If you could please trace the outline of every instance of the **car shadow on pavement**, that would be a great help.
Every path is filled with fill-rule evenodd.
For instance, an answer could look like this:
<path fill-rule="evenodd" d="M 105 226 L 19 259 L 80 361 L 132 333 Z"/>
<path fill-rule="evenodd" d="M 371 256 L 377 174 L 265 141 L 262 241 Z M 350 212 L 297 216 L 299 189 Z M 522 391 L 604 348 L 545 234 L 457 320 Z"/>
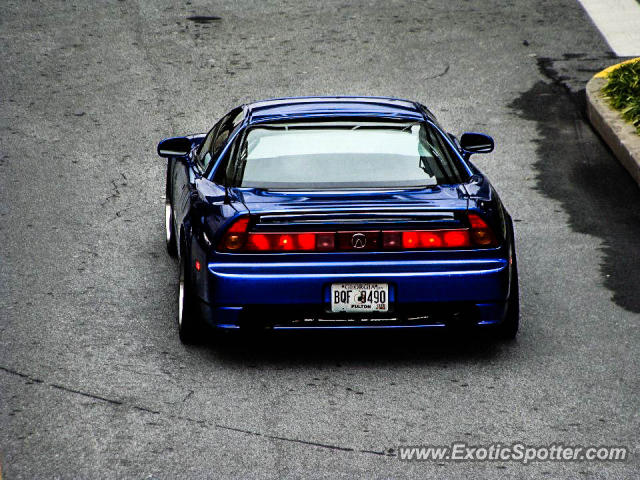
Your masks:
<path fill-rule="evenodd" d="M 517 345 L 517 340 L 503 343 L 492 339 L 489 335 L 428 330 L 424 332 L 409 331 L 333 332 L 264 332 L 253 334 L 231 334 L 219 335 L 207 346 L 212 354 L 219 360 L 244 363 L 253 362 L 282 365 L 362 364 L 373 363 L 377 364 L 418 363 L 430 364 L 442 361 L 465 362 L 487 362 L 499 357 L 504 350 Z"/>

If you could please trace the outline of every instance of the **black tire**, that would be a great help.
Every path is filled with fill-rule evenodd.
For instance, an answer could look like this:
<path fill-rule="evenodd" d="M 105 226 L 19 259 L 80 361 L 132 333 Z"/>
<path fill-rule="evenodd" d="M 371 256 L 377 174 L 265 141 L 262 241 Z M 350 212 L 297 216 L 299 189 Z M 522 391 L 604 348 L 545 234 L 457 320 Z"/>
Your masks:
<path fill-rule="evenodd" d="M 504 340 L 512 340 L 516 338 L 519 328 L 520 313 L 519 292 L 519 285 L 517 265 L 516 259 L 514 254 L 510 286 L 510 291 L 505 318 L 502 323 L 497 326 L 497 338 Z"/>
<path fill-rule="evenodd" d="M 179 270 L 177 294 L 178 308 L 177 320 L 179 336 L 182 343 L 189 345 L 196 344 L 202 342 L 204 334 L 203 324 L 190 280 L 190 273 L 188 270 L 189 261 L 184 250 L 179 260 Z"/>
<path fill-rule="evenodd" d="M 175 258 L 177 255 L 177 239 L 176 237 L 173 219 L 173 213 L 171 201 L 170 177 L 171 165 L 171 160 L 169 160 L 167 170 L 165 201 L 165 219 L 166 245 L 167 251 L 170 256 Z"/>

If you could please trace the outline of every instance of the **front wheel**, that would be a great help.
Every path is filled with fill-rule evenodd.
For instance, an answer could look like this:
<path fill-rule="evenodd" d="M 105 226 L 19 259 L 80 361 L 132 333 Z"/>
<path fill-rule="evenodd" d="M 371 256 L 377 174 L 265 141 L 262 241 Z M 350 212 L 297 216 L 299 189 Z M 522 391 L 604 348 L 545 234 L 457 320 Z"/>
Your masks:
<path fill-rule="evenodd" d="M 177 257 L 177 240 L 173 220 L 173 212 L 171 200 L 172 196 L 171 180 L 172 164 L 172 158 L 167 163 L 166 183 L 165 190 L 165 221 L 166 243 L 166 247 L 168 252 L 171 257 Z"/>
<path fill-rule="evenodd" d="M 171 203 L 167 200 L 165 203 L 165 220 L 166 242 L 166 247 L 168 252 L 171 257 L 177 257 L 177 241 L 173 224 L 173 213 Z"/>
<path fill-rule="evenodd" d="M 204 334 L 203 324 L 196 301 L 195 295 L 191 286 L 190 273 L 188 270 L 188 260 L 184 251 L 179 260 L 179 277 L 177 293 L 178 309 L 177 321 L 178 325 L 179 338 L 183 344 L 195 344 L 201 342 Z"/>

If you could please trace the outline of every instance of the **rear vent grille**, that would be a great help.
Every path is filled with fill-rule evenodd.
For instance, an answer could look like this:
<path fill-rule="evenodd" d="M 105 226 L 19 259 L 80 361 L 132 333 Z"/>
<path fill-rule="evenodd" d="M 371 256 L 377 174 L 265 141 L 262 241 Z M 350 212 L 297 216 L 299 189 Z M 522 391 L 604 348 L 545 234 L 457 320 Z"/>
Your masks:
<path fill-rule="evenodd" d="M 326 225 L 328 224 L 337 225 L 370 224 L 409 223 L 456 222 L 453 212 L 400 212 L 396 213 L 392 212 L 369 213 L 355 212 L 318 213 L 305 213 L 281 215 L 260 215 L 258 224 L 269 225 Z"/>

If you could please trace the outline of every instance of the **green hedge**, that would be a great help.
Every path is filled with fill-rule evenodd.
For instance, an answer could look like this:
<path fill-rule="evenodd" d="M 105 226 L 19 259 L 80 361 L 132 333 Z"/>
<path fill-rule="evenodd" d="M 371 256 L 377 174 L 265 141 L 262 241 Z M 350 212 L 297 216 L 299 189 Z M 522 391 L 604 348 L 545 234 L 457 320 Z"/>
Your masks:
<path fill-rule="evenodd" d="M 621 111 L 624 118 L 632 123 L 637 129 L 637 131 L 640 135 L 640 60 L 624 64 L 612 71 L 608 75 L 608 82 L 603 89 L 603 93 L 608 97 L 612 106 Z"/>

